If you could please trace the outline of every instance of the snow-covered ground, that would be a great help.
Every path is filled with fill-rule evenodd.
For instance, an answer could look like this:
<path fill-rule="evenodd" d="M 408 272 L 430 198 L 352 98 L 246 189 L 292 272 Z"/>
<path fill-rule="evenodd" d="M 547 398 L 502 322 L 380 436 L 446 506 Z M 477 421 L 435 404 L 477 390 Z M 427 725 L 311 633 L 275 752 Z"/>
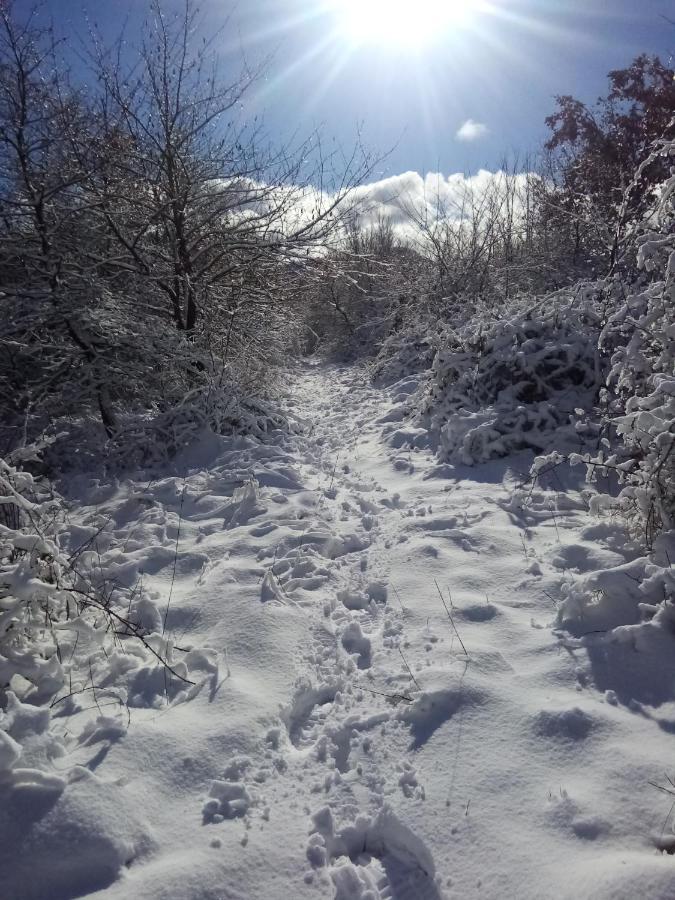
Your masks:
<path fill-rule="evenodd" d="M 89 692 L 76 715 L 51 715 L 22 703 L 7 715 L 14 743 L 0 744 L 0 760 L 25 742 L 42 777 L 14 783 L 0 809 L 0 894 L 8 900 L 61 900 L 83 896 L 120 900 L 272 900 L 298 898 L 423 900 L 485 898 L 672 898 L 675 894 L 674 860 L 656 849 L 667 844 L 670 798 L 649 785 L 673 768 L 675 672 L 670 662 L 658 670 L 631 643 L 584 645 L 556 627 L 556 607 L 571 579 L 631 562 L 619 521 L 592 518 L 572 485 L 564 494 L 534 492 L 525 510 L 513 494 L 530 463 L 527 455 L 463 470 L 439 464 L 401 417 L 415 377 L 385 389 L 371 387 L 360 369 L 314 365 L 289 375 L 287 411 L 297 428 L 272 434 L 266 446 L 245 438 L 205 440 L 177 462 L 174 473 L 152 481 L 70 486 L 88 498 L 77 514 L 83 527 L 102 518 L 111 523 L 100 549 L 102 570 L 120 582 L 154 591 L 178 660 L 188 655 L 201 687 L 182 691 L 160 669 L 142 669 L 129 688 L 130 718 L 95 708 Z"/>

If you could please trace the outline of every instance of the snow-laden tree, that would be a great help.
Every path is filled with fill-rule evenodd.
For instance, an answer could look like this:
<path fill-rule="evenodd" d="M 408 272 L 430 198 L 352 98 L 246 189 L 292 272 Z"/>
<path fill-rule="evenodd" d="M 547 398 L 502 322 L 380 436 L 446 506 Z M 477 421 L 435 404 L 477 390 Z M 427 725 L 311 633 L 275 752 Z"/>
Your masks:
<path fill-rule="evenodd" d="M 616 471 L 623 485 L 618 498 L 603 497 L 598 503 L 621 508 L 649 547 L 658 532 L 675 528 L 675 140 L 657 142 L 637 171 L 632 188 L 641 181 L 643 168 L 663 167 L 670 174 L 654 188 L 654 199 L 639 222 L 632 226 L 621 247 L 623 258 L 634 256 L 638 271 L 636 279 L 623 287 L 613 311 L 600 336 L 600 346 L 612 355 L 606 383 L 605 418 L 611 432 L 599 454 L 585 457 L 592 476 L 598 471 Z M 619 444 L 610 436 L 615 433 Z"/>
<path fill-rule="evenodd" d="M 652 142 L 673 138 L 672 114 L 675 107 L 675 83 L 673 69 L 656 57 L 640 54 L 628 67 L 611 71 L 608 76 L 608 91 L 592 108 L 568 94 L 556 97 L 556 110 L 545 121 L 551 132 L 546 146 L 551 155 L 548 172 L 558 188 L 547 196 L 548 216 L 562 234 L 570 236 L 574 254 L 598 274 L 604 274 L 617 264 L 623 230 L 627 225 L 639 221 L 654 200 L 654 189 L 667 172 L 660 157 L 650 157 Z"/>
<path fill-rule="evenodd" d="M 83 194 L 83 170 L 70 150 L 74 134 L 84 147 L 91 132 L 91 121 L 83 104 L 56 67 L 55 45 L 50 31 L 35 28 L 30 18 L 22 26 L 12 20 L 6 5 L 0 9 L 0 268 L 2 274 L 3 314 L 0 329 L 3 351 L 0 365 L 5 425 L 20 427 L 19 413 L 37 414 L 58 397 L 56 412 L 67 413 L 84 405 L 96 405 L 108 433 L 115 427 L 106 363 L 111 341 L 95 325 L 100 289 L 95 251 L 97 235 L 89 230 L 92 211 Z"/>
<path fill-rule="evenodd" d="M 73 87 L 51 31 L 38 27 L 36 17 L 14 18 L 6 5 L 2 9 L 0 45 L 0 192 L 2 241 L 0 267 L 6 313 L 0 328 L 5 355 L 0 366 L 9 444 L 40 432 L 50 419 L 83 420 L 95 414 L 112 440 L 139 431 L 138 415 L 160 416 L 163 424 L 156 439 L 172 447 L 188 438 L 187 420 L 193 407 L 196 428 L 205 424 L 250 427 L 263 413 L 259 405 L 243 410 L 264 385 L 270 361 L 295 340 L 296 318 L 291 308 L 315 262 L 339 227 L 351 187 L 368 171 L 369 162 L 358 146 L 349 158 L 323 155 L 317 135 L 293 148 L 272 149 L 259 128 L 242 120 L 241 105 L 259 74 L 247 68 L 228 80 L 219 73 L 213 41 L 202 40 L 199 19 L 190 0 L 186 0 L 181 15 L 171 16 L 154 2 L 139 43 L 107 47 L 94 38 L 89 56 L 94 76 L 84 89 Z M 180 423 L 180 440 L 168 422 Z"/>

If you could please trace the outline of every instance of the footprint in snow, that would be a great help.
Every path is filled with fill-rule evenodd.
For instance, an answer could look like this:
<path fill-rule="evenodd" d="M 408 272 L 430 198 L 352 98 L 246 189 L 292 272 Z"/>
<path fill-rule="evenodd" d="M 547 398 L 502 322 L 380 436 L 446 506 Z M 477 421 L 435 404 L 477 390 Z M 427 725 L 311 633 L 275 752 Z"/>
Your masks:
<path fill-rule="evenodd" d="M 582 740 L 588 736 L 596 724 L 595 720 L 587 713 L 578 707 L 565 710 L 543 710 L 536 715 L 533 723 L 535 732 L 541 736 L 560 740 L 575 741 Z"/>
<path fill-rule="evenodd" d="M 214 780 L 211 785 L 209 797 L 202 807 L 203 824 L 212 823 L 216 824 L 227 819 L 242 818 L 248 811 L 253 801 L 251 794 L 245 784 L 220 780 Z"/>
<path fill-rule="evenodd" d="M 365 592 L 353 590 L 343 590 L 338 592 L 337 597 L 346 609 L 351 611 L 364 610 L 369 606 L 371 599 Z"/>
<path fill-rule="evenodd" d="M 496 605 L 489 603 L 478 604 L 455 608 L 461 617 L 471 622 L 485 622 L 491 620 L 497 616 L 499 611 Z"/>
<path fill-rule="evenodd" d="M 326 868 L 336 889 L 335 900 L 434 900 L 443 900 L 436 881 L 434 861 L 424 842 L 399 820 L 386 805 L 373 820 L 364 816 L 336 831 L 331 809 L 326 807 L 313 815 L 313 828 L 306 851 L 308 860 L 315 869 Z"/>
<path fill-rule="evenodd" d="M 298 749 L 303 749 L 313 745 L 319 737 L 321 728 L 330 712 L 339 690 L 339 684 L 324 684 L 317 686 L 306 684 L 299 688 L 289 708 L 282 711 L 281 718 L 286 726 L 291 743 Z"/>
<path fill-rule="evenodd" d="M 341 637 L 341 642 L 343 647 L 349 654 L 357 657 L 357 665 L 360 670 L 367 669 L 371 666 L 372 652 L 371 642 L 369 638 L 363 634 L 360 624 L 356 621 L 352 621 L 343 631 Z"/>

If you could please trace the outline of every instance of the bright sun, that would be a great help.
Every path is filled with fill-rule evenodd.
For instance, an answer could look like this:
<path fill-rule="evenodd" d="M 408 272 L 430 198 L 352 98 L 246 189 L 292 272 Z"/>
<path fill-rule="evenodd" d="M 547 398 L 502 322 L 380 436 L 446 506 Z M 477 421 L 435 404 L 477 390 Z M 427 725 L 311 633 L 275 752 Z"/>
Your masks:
<path fill-rule="evenodd" d="M 351 41 L 357 43 L 368 42 L 382 44 L 388 43 L 412 47 L 418 47 L 431 42 L 449 28 L 465 25 L 478 8 L 482 0 L 333 0 L 341 29 Z"/>

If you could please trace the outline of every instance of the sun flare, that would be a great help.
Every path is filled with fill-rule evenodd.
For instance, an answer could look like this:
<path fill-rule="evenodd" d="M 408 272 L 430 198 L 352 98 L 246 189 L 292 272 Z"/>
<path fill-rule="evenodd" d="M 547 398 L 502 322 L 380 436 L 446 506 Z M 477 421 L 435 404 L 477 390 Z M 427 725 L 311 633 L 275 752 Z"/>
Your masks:
<path fill-rule="evenodd" d="M 350 41 L 357 43 L 395 44 L 401 46 L 419 47 L 428 44 L 450 29 L 466 25 L 478 9 L 481 0 L 334 0 L 335 10 L 340 27 Z"/>

